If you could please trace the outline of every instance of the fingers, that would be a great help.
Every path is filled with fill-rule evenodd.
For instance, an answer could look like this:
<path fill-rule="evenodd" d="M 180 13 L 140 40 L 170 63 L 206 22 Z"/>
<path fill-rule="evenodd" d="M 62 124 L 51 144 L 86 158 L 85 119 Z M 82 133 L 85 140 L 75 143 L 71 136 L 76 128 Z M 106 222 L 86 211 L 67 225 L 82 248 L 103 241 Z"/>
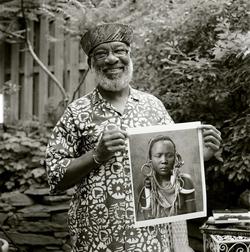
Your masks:
<path fill-rule="evenodd" d="M 211 125 L 202 125 L 198 128 L 202 129 L 203 135 L 204 145 L 207 147 L 209 147 L 216 151 L 220 148 L 221 143 L 222 139 L 221 136 L 221 132 L 213 126 Z"/>
<path fill-rule="evenodd" d="M 103 132 L 103 137 L 102 137 L 104 141 L 107 141 L 117 139 L 125 139 L 127 138 L 127 134 L 126 132 L 122 130 L 119 130 L 115 129 L 117 130 L 107 130 Z"/>
<path fill-rule="evenodd" d="M 114 124 L 108 124 L 105 128 L 104 132 L 108 134 L 114 134 L 116 132 L 120 133 L 126 137 L 127 137 L 127 132 L 123 130 L 122 130 L 119 128 Z"/>
<path fill-rule="evenodd" d="M 125 145 L 118 145 L 114 146 L 111 146 L 107 147 L 107 149 L 110 153 L 114 153 L 118 151 L 124 151 L 126 147 Z"/>
<path fill-rule="evenodd" d="M 202 125 L 198 128 L 202 129 L 203 139 L 205 148 L 204 149 L 204 160 L 208 160 L 217 153 L 220 148 L 222 140 L 221 136 L 221 132 L 215 127 L 211 125 Z"/>
<path fill-rule="evenodd" d="M 220 149 L 220 145 L 217 145 L 213 143 L 209 142 L 208 142 L 204 144 L 206 146 L 204 147 L 210 148 L 214 151 L 218 151 Z"/>
<path fill-rule="evenodd" d="M 112 140 L 104 142 L 104 144 L 107 150 L 113 152 L 117 151 L 121 151 L 125 149 L 126 145 L 125 144 L 125 140 L 121 139 L 115 139 L 113 140 Z"/>
<path fill-rule="evenodd" d="M 99 160 L 107 160 L 113 156 L 115 152 L 120 151 L 124 151 L 126 147 L 126 143 L 127 133 L 124 131 L 118 128 L 112 127 L 107 127 L 103 132 L 101 137 L 97 144 L 96 149 L 97 156 Z"/>
<path fill-rule="evenodd" d="M 119 130 L 107 130 L 109 131 L 105 131 L 103 135 L 103 139 L 102 140 L 104 145 L 108 151 L 113 152 L 120 151 L 124 150 L 126 146 L 125 142 L 127 135 L 125 131 Z"/>
<path fill-rule="evenodd" d="M 211 135 L 220 140 L 220 141 L 222 140 L 221 137 L 221 132 L 212 125 L 202 125 L 198 127 L 203 130 L 203 136 L 206 137 L 207 135 Z"/>
<path fill-rule="evenodd" d="M 221 141 L 215 137 L 210 135 L 206 135 L 208 136 L 204 136 L 204 145 L 207 147 L 213 148 L 212 149 L 217 151 L 220 147 L 221 143 Z"/>

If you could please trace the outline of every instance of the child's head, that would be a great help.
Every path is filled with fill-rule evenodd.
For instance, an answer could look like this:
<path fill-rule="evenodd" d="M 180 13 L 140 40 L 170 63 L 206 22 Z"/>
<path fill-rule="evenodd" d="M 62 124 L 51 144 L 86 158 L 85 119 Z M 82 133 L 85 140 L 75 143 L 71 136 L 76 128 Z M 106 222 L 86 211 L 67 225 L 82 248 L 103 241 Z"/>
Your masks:
<path fill-rule="evenodd" d="M 174 143 L 170 137 L 166 136 L 157 136 L 150 141 L 149 148 L 149 159 L 151 162 L 154 170 L 157 174 L 162 176 L 167 175 L 171 175 L 174 168 L 175 161 L 176 157 L 176 148 Z"/>

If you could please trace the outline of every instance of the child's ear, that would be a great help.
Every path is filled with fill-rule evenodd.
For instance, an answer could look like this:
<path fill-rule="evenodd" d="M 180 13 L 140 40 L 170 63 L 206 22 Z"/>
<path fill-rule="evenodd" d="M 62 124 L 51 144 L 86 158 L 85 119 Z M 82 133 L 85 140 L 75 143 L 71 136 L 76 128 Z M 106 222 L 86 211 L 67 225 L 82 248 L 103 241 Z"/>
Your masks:
<path fill-rule="evenodd" d="M 153 173 L 152 168 L 152 166 L 151 161 L 148 161 L 148 162 L 144 164 L 141 168 L 141 171 L 143 175 L 147 177 L 152 176 L 152 171 Z"/>
<path fill-rule="evenodd" d="M 176 152 L 175 159 L 175 167 L 178 168 L 179 168 L 184 165 L 184 160 L 183 162 L 182 158 L 180 154 Z"/>

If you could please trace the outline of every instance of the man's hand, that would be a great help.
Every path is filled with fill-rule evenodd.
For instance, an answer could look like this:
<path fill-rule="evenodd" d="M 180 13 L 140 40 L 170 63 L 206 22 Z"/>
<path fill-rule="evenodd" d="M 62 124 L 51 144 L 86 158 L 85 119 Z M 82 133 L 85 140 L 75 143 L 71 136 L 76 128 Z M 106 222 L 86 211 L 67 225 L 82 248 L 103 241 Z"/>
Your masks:
<path fill-rule="evenodd" d="M 98 143 L 97 144 L 95 151 L 96 151 L 96 158 L 100 163 L 104 162 L 108 160 L 113 156 L 115 152 L 120 151 L 124 151 L 126 147 L 125 141 L 127 137 L 127 133 L 124 131 L 118 128 L 114 125 L 108 125 L 104 130 L 100 139 Z"/>
<path fill-rule="evenodd" d="M 204 152 L 203 150 L 204 157 L 205 162 L 215 155 L 215 153 L 219 151 L 221 144 L 222 139 L 221 138 L 221 132 L 211 125 L 201 125 L 200 128 L 201 130 L 202 128 L 204 147 Z"/>

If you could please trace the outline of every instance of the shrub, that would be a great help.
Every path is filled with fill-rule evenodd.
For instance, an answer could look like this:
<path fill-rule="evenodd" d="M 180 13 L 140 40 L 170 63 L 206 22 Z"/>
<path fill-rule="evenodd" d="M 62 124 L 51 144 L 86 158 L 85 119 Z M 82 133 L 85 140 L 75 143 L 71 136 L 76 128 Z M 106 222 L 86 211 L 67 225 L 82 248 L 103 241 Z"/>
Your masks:
<path fill-rule="evenodd" d="M 17 128 L 13 129 L 7 128 L 6 132 L 0 135 L 0 176 L 1 174 L 0 191 L 3 192 L 17 190 L 24 191 L 29 188 L 33 187 L 40 187 L 47 186 L 47 180 L 46 171 L 43 163 L 44 161 L 45 151 L 48 137 L 47 130 L 43 128 L 35 127 L 30 127 L 30 125 L 24 129 Z"/>
<path fill-rule="evenodd" d="M 249 66 L 250 60 L 250 17 L 249 12 L 250 4 L 248 0 L 230 1 L 212 1 L 202 0 L 183 3 L 175 6 L 168 12 L 166 22 L 159 26 L 155 26 L 153 31 L 148 32 L 142 48 L 137 47 L 134 55 L 135 61 L 135 77 L 134 85 L 140 88 L 149 90 L 162 100 L 173 118 L 177 122 L 194 121 L 198 120 L 215 125 L 221 130 L 223 139 L 222 152 L 223 162 L 213 160 L 208 163 L 206 173 L 208 189 L 210 193 L 218 191 L 217 184 L 224 190 L 224 196 L 235 192 L 226 186 L 233 185 L 244 190 L 248 188 L 250 173 L 249 147 L 250 99 L 250 92 L 249 88 L 250 74 Z"/>

